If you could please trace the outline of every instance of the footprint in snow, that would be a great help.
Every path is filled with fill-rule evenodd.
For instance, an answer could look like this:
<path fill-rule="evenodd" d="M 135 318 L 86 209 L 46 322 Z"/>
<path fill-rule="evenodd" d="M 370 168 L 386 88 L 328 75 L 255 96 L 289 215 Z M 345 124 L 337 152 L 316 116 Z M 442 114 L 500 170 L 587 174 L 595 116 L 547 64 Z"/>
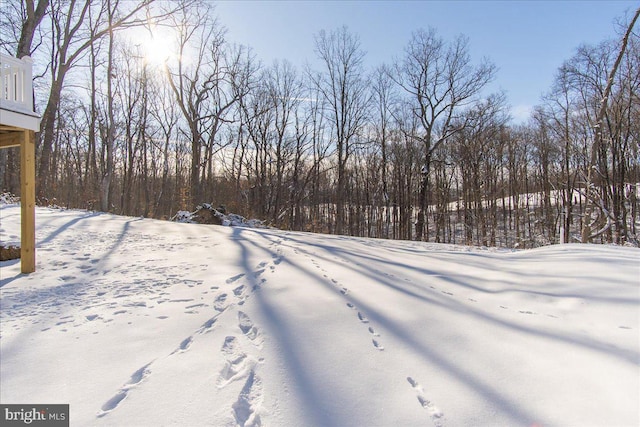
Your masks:
<path fill-rule="evenodd" d="M 247 314 L 241 311 L 238 311 L 238 325 L 244 335 L 256 344 L 261 344 L 255 340 L 259 335 L 258 329 L 253 323 Z"/>
<path fill-rule="evenodd" d="M 358 316 L 359 320 L 363 323 L 369 323 L 369 321 L 367 317 L 363 314 L 360 312 L 358 312 Z"/>
<path fill-rule="evenodd" d="M 384 348 L 376 339 L 373 339 L 372 342 L 375 348 L 381 351 L 385 349 Z"/>
<path fill-rule="evenodd" d="M 193 336 L 189 336 L 181 342 L 178 348 L 171 353 L 172 355 L 176 353 L 179 353 L 187 351 L 191 344 L 193 340 Z"/>
<path fill-rule="evenodd" d="M 436 427 L 444 427 L 444 415 L 431 401 L 427 399 L 424 393 L 424 389 L 411 377 L 407 377 L 407 380 L 416 393 L 418 401 L 423 408 L 427 410 L 432 421 Z"/>
<path fill-rule="evenodd" d="M 203 303 L 200 303 L 191 305 L 185 307 L 185 309 L 189 309 L 203 307 L 207 305 Z"/>
<path fill-rule="evenodd" d="M 227 284 L 232 283 L 240 279 L 246 275 L 243 273 L 236 275 L 231 277 L 225 280 Z"/>
<path fill-rule="evenodd" d="M 245 383 L 236 401 L 232 406 L 236 423 L 242 427 L 254 427 L 262 425 L 259 413 L 262 405 L 263 399 L 262 383 L 259 377 L 256 375 L 254 370 L 251 370 Z"/>
<path fill-rule="evenodd" d="M 221 351 L 225 359 L 225 365 L 222 369 L 219 375 L 218 386 L 221 388 L 234 381 L 243 377 L 247 374 L 247 355 L 241 349 L 238 339 L 234 336 L 227 336 L 223 345 Z"/>
<path fill-rule="evenodd" d="M 216 315 L 209 319 L 199 328 L 197 332 L 201 334 L 206 333 L 210 331 L 217 320 L 218 315 Z"/>
<path fill-rule="evenodd" d="M 225 310 L 228 306 L 227 299 L 227 295 L 228 294 L 224 293 L 220 295 L 214 300 L 214 309 L 217 311 L 221 312 Z"/>
<path fill-rule="evenodd" d="M 127 396 L 130 390 L 138 385 L 151 374 L 149 367 L 152 362 L 151 362 L 143 366 L 132 374 L 130 380 L 124 385 L 120 389 L 117 394 L 107 401 L 101 408 L 97 415 L 100 418 L 106 415 L 118 407 Z"/>

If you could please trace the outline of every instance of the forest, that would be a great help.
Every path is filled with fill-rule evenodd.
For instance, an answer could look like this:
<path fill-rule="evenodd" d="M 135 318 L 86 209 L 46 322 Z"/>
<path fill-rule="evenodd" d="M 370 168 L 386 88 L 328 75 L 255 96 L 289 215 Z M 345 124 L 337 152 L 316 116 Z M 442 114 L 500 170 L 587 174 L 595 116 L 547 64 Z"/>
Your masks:
<path fill-rule="evenodd" d="M 416 29 L 395 61 L 368 68 L 359 37 L 344 26 L 314 34 L 317 67 L 298 68 L 285 59 L 264 65 L 251 48 L 230 41 L 212 3 L 196 1 L 52 0 L 14 0 L 0 10 L 1 53 L 34 57 L 34 97 L 42 122 L 37 138 L 37 203 L 170 220 L 179 210 L 191 211 L 205 202 L 281 229 L 382 238 L 518 248 L 570 242 L 639 245 L 640 119 L 640 38 L 634 28 L 640 9 L 611 28 L 612 38 L 595 45 L 581 45 L 558 68 L 554 81 L 526 122 L 514 125 L 505 93 L 487 93 L 487 86 L 496 78 L 497 66 L 489 60 L 473 61 L 467 36 L 445 39 L 433 28 Z M 19 152 L 15 148 L 0 150 L 0 191 L 19 194 Z M 153 41 L 161 34 L 169 35 L 174 51 Z"/>

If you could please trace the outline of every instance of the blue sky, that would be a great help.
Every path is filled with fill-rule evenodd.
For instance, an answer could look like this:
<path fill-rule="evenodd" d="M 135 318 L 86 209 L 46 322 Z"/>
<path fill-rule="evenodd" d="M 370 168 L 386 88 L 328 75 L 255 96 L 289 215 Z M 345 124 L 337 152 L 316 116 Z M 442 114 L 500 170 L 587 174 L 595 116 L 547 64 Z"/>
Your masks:
<path fill-rule="evenodd" d="M 251 46 L 262 61 L 269 65 L 274 59 L 287 59 L 300 69 L 306 62 L 315 63 L 314 36 L 321 30 L 331 30 L 344 25 L 360 37 L 363 49 L 367 52 L 366 63 L 371 67 L 390 62 L 401 54 L 413 31 L 420 28 L 434 27 L 442 37 L 449 40 L 462 33 L 470 38 L 472 58 L 489 57 L 499 68 L 492 90 L 505 89 L 516 119 L 523 117 L 523 112 L 539 102 L 541 94 L 550 89 L 556 71 L 563 61 L 569 59 L 580 44 L 596 44 L 608 38 L 617 38 L 615 20 L 632 13 L 640 6 L 638 1 L 354 1 L 217 1 L 216 11 L 221 22 L 228 30 L 227 36 L 229 41 Z"/>

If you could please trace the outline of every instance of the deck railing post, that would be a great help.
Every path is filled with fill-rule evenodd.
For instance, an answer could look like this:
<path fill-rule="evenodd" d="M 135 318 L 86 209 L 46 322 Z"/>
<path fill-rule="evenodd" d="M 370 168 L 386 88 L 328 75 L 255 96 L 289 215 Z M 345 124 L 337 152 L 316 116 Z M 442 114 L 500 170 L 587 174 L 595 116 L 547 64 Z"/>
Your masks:
<path fill-rule="evenodd" d="M 29 111 L 34 111 L 33 105 L 32 82 L 32 67 L 33 61 L 30 56 L 25 56 L 21 59 L 24 65 L 22 68 L 22 97 L 21 102 L 27 107 Z"/>

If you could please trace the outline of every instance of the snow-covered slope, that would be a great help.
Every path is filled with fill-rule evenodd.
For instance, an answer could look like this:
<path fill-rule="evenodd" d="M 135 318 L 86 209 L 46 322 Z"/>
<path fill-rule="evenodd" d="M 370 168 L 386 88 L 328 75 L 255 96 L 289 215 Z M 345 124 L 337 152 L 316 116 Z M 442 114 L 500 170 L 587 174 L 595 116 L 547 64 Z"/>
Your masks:
<path fill-rule="evenodd" d="M 446 245 L 362 239 L 278 231 L 183 224 L 86 212 L 37 208 L 37 272 L 20 276 L 18 260 L 1 264 L 0 399 L 1 403 L 70 403 L 71 426 L 252 426 L 519 426 L 635 426 L 640 425 L 640 249 L 570 244 L 519 252 L 491 251 Z M 19 241 L 19 208 L 14 205 L 0 206 L 0 237 L 5 244 Z"/>

